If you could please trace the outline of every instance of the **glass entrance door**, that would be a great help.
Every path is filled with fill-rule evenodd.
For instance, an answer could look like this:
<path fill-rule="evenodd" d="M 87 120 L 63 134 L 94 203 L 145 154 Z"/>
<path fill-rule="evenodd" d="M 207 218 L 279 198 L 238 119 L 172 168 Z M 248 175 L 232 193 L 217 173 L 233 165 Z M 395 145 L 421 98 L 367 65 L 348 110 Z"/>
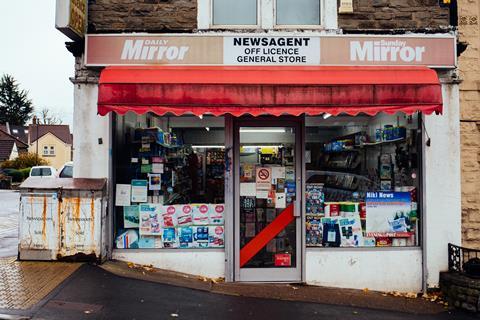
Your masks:
<path fill-rule="evenodd" d="M 301 281 L 301 228 L 300 224 L 301 208 L 301 156 L 300 133 L 301 125 L 295 122 L 275 121 L 275 124 L 258 120 L 249 122 L 238 122 L 235 128 L 236 208 L 235 214 L 236 236 L 235 242 L 236 252 L 236 281 L 277 281 L 290 282 Z"/>

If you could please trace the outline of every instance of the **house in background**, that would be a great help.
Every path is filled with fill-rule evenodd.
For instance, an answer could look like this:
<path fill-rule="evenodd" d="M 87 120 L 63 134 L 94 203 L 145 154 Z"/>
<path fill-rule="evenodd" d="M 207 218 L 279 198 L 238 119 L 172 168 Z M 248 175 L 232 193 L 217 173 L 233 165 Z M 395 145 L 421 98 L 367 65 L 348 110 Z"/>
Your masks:
<path fill-rule="evenodd" d="M 0 129 L 24 143 L 27 144 L 28 142 L 28 127 L 26 126 L 12 125 L 7 122 L 4 124 L 0 124 Z"/>
<path fill-rule="evenodd" d="M 50 163 L 50 165 L 58 169 L 66 162 L 72 161 L 72 143 L 73 139 L 68 125 L 45 125 L 33 123 L 29 125 L 28 132 L 28 151 L 32 153 L 37 153 L 39 157 L 43 158 Z"/>
<path fill-rule="evenodd" d="M 19 154 L 23 153 L 28 152 L 28 144 L 22 141 L 13 135 L 9 134 L 6 127 L 0 124 L 0 162 L 7 160 L 12 160 L 16 158 Z"/>

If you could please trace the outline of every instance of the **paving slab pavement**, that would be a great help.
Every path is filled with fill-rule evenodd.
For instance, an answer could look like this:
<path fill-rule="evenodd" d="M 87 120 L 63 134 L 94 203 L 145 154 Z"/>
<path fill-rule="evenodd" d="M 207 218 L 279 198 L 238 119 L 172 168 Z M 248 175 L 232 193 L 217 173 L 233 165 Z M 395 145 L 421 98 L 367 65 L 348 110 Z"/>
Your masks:
<path fill-rule="evenodd" d="M 27 310 L 33 307 L 43 299 L 62 282 L 79 268 L 81 264 L 77 263 L 49 262 L 16 261 L 16 257 L 0 258 L 0 313 L 5 313 L 2 311 L 15 310 Z"/>

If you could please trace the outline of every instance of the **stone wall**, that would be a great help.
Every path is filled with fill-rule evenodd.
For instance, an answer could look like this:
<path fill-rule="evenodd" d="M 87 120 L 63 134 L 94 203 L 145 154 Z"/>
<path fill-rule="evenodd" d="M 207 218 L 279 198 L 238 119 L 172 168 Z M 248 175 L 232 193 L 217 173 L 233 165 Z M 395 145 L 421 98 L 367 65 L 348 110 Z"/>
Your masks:
<path fill-rule="evenodd" d="M 480 4 L 478 0 L 458 0 L 459 12 L 459 41 L 468 43 L 468 47 L 459 58 L 459 67 L 460 75 L 463 81 L 460 86 L 461 125 L 462 189 L 462 245 L 480 249 L 480 50 L 480 31 L 479 22 Z"/>
<path fill-rule="evenodd" d="M 338 19 L 339 28 L 343 29 L 347 32 L 350 31 L 370 29 L 407 29 L 411 30 L 416 29 L 441 29 L 449 26 L 449 12 L 448 8 L 439 7 L 438 0 L 354 0 L 354 14 L 339 14 Z"/>
<path fill-rule="evenodd" d="M 456 273 L 442 272 L 444 273 L 440 273 L 440 287 L 442 292 L 446 297 L 449 304 L 451 306 L 464 309 L 473 312 L 480 312 L 480 280 L 470 278 L 462 274 Z"/>
<path fill-rule="evenodd" d="M 89 0 L 88 15 L 88 33 L 95 33 L 143 32 L 188 32 L 196 28 L 197 22 L 197 0 Z"/>

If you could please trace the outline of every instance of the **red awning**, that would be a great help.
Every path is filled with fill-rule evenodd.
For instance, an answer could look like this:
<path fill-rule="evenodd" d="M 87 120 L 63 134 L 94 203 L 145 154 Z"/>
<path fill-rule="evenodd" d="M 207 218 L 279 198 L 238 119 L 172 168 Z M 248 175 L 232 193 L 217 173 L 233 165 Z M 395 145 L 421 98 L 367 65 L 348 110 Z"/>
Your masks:
<path fill-rule="evenodd" d="M 343 113 L 354 115 L 361 113 L 372 115 L 382 112 L 390 114 L 401 112 L 409 114 L 418 111 L 428 114 L 442 112 L 442 98 L 441 87 L 435 71 L 425 67 L 171 67 L 148 66 L 144 67 L 107 67 L 101 73 L 99 86 L 98 113 L 104 115 L 111 111 L 121 114 L 131 111 L 140 114 L 151 112 L 159 115 L 170 114 L 180 115 L 187 114 L 201 115 L 208 114 L 217 116 L 227 114 L 238 116 L 249 114 L 254 116 L 265 115 L 317 115 L 325 113 L 336 115 Z"/>

